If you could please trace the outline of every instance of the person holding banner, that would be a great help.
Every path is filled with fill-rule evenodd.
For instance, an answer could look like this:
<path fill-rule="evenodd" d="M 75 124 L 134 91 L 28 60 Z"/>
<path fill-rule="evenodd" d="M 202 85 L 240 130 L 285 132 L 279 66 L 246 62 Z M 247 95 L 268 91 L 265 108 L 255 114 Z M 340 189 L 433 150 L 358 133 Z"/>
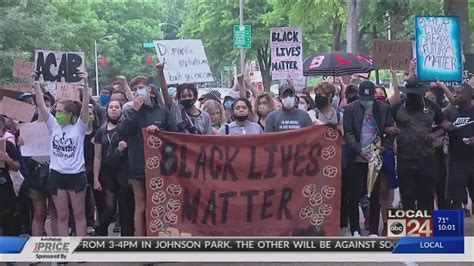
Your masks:
<path fill-rule="evenodd" d="M 256 122 L 261 126 L 264 131 L 265 129 L 266 119 L 270 113 L 276 110 L 275 103 L 274 99 L 273 98 L 267 91 L 256 96 L 253 112 L 257 117 L 257 121 L 254 122 Z"/>
<path fill-rule="evenodd" d="M 342 131 L 342 123 L 341 114 L 333 106 L 333 99 L 336 93 L 336 90 L 334 85 L 328 82 L 323 82 L 315 87 L 315 103 L 316 107 L 308 112 L 310 116 L 313 123 L 318 124 L 330 124 L 337 125 L 338 129 Z"/>
<path fill-rule="evenodd" d="M 393 127 L 393 121 L 390 115 L 390 108 L 386 103 L 375 100 L 375 85 L 370 81 L 364 81 L 359 84 L 359 99 L 347 105 L 344 110 L 343 123 L 344 135 L 346 142 L 344 147 L 347 161 L 347 166 L 346 170 L 348 175 L 346 179 L 348 188 L 350 229 L 353 236 L 360 237 L 359 212 L 359 204 L 362 197 L 365 193 L 367 184 L 368 163 L 372 155 L 371 148 L 372 144 L 377 138 L 384 139 L 385 134 L 392 134 L 397 131 Z M 378 229 L 380 216 L 379 183 L 380 178 L 378 178 L 370 198 L 369 213 L 369 235 L 374 236 L 379 235 Z"/>
<path fill-rule="evenodd" d="M 208 113 L 198 109 L 195 105 L 198 99 L 198 92 L 195 85 L 186 83 L 178 85 L 177 90 L 177 97 L 179 105 L 172 100 L 168 93 L 167 85 L 165 80 L 163 71 L 164 67 L 164 63 L 159 63 L 157 66 L 158 74 L 160 77 L 160 86 L 162 90 L 165 103 L 166 106 L 169 110 L 174 123 L 176 123 L 179 131 L 192 134 L 208 135 L 212 135 L 212 124 L 211 119 Z"/>
<path fill-rule="evenodd" d="M 61 100 L 57 103 L 56 110 L 56 118 L 51 115 L 45 103 L 41 89 L 38 83 L 34 83 L 35 94 L 40 116 L 39 122 L 46 122 L 47 126 L 52 136 L 50 160 L 50 185 L 52 197 L 57 210 L 58 222 L 58 232 L 60 236 L 69 236 L 69 230 L 68 224 L 69 216 L 69 209 L 68 202 L 71 201 L 75 223 L 77 236 L 83 236 L 87 235 L 85 211 L 85 199 L 87 183 L 85 171 L 84 147 L 84 139 L 88 125 L 89 117 L 89 91 L 87 88 L 87 73 L 80 73 L 80 77 L 86 81 L 86 86 L 79 87 L 82 92 L 82 103 L 80 108 L 75 102 L 66 100 Z"/>
<path fill-rule="evenodd" d="M 284 85 L 279 88 L 279 94 L 280 100 L 282 104 L 282 109 L 277 110 L 273 112 L 269 115 L 267 119 L 265 128 L 265 132 L 276 132 L 297 129 L 307 127 L 312 124 L 311 119 L 307 112 L 300 110 L 296 107 L 296 92 L 293 86 L 288 85 Z"/>
<path fill-rule="evenodd" d="M 221 127 L 218 134 L 221 135 L 237 135 L 258 134 L 263 133 L 262 128 L 256 123 L 250 121 L 249 118 L 252 112 L 251 104 L 249 100 L 245 98 L 239 98 L 234 102 L 232 111 L 233 111 L 234 122 L 233 122 L 228 125 Z"/>
<path fill-rule="evenodd" d="M 225 116 L 225 111 L 222 104 L 219 102 L 215 100 L 206 100 L 202 106 L 202 110 L 206 112 L 210 115 L 212 124 L 212 131 L 213 135 L 217 135 L 219 130 L 222 126 L 226 124 L 227 120 Z"/>
<path fill-rule="evenodd" d="M 158 91 L 153 91 L 146 76 L 137 76 L 131 80 L 131 88 L 135 94 L 133 102 L 130 107 L 124 107 L 123 115 L 117 126 L 117 132 L 127 144 L 130 161 L 130 167 L 129 172 L 134 194 L 135 206 L 134 222 L 135 230 L 135 236 L 145 236 L 145 171 L 144 144 L 142 128 L 146 128 L 150 132 L 155 132 L 159 130 L 171 131 L 175 131 L 176 126 L 171 123 L 170 113 L 167 108 L 160 106 L 157 101 Z M 160 75 L 160 82 L 167 84 L 164 80 L 164 75 Z M 167 91 L 162 92 L 167 96 Z M 169 98 L 165 96 L 165 99 Z"/>

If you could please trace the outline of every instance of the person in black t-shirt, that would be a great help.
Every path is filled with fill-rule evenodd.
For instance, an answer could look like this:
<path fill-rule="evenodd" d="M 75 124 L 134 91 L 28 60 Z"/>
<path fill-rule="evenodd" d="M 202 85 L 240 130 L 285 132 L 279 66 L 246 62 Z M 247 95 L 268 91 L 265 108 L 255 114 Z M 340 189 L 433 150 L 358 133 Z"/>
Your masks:
<path fill-rule="evenodd" d="M 16 197 L 9 171 L 16 171 L 20 170 L 19 155 L 15 146 L 9 141 L 3 140 L 5 143 L 5 151 L 0 151 L 0 161 L 4 163 L 4 167 L 0 168 L 0 224 L 2 235 L 9 236 L 18 236 L 20 233 L 20 224 L 17 219 L 18 217 L 14 215 L 16 204 Z M 0 137 L 3 137 L 5 130 L 5 118 L 0 115 Z"/>
<path fill-rule="evenodd" d="M 455 88 L 454 95 L 456 106 L 452 106 L 445 111 L 446 118 L 453 123 L 454 129 L 449 134 L 449 174 L 447 184 L 447 199 L 452 201 L 450 208 L 461 209 L 463 199 L 467 197 L 466 192 L 469 182 L 474 182 L 474 166 L 472 159 L 474 156 L 474 107 L 471 103 L 473 93 L 471 87 L 467 84 L 462 84 Z M 470 186 L 470 194 L 472 198 L 474 191 Z"/>

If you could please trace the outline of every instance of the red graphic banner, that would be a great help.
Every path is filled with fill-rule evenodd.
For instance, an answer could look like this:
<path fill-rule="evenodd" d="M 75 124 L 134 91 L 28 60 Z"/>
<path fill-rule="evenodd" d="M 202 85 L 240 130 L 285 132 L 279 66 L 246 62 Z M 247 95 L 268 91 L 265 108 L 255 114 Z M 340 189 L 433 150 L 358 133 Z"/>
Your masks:
<path fill-rule="evenodd" d="M 278 133 L 240 136 L 205 136 L 176 133 L 160 132 L 156 135 L 150 135 L 144 130 L 146 181 L 146 220 L 148 236 L 335 236 L 339 234 L 339 225 L 342 134 L 333 127 L 319 125 L 308 128 Z"/>

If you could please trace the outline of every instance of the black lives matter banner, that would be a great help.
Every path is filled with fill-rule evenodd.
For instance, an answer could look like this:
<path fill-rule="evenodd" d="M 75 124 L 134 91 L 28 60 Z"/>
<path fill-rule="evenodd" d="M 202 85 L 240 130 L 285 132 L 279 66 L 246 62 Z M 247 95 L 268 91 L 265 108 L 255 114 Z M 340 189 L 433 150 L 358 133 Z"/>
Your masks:
<path fill-rule="evenodd" d="M 74 251 L 74 253 L 87 252 L 359 252 L 363 251 L 368 252 L 392 252 L 398 242 L 398 239 L 376 238 L 332 238 L 323 237 L 319 238 L 173 238 L 86 238 L 82 239 L 79 245 Z"/>

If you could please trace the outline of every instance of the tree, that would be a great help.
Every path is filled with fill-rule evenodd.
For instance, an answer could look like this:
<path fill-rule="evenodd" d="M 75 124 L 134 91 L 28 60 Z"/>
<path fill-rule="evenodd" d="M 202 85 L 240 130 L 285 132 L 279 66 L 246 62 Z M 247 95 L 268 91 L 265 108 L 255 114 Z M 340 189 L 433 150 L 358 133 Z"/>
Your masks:
<path fill-rule="evenodd" d="M 347 21 L 348 25 L 347 26 L 347 45 L 346 52 L 358 52 L 358 25 L 359 17 L 361 13 L 362 9 L 362 4 L 363 4 L 362 0 L 346 0 L 347 6 L 347 17 L 348 17 Z"/>
<path fill-rule="evenodd" d="M 269 92 L 272 81 L 271 76 L 271 57 L 269 49 L 269 40 L 267 39 L 264 45 L 258 48 L 257 53 L 257 58 L 260 69 L 262 76 L 262 81 L 264 89 L 264 91 Z"/>
<path fill-rule="evenodd" d="M 470 37 L 469 18 L 469 6 L 467 0 L 443 0 L 444 12 L 445 16 L 459 16 L 460 19 L 462 40 L 463 41 L 462 48 L 463 53 L 470 53 L 471 43 Z"/>

